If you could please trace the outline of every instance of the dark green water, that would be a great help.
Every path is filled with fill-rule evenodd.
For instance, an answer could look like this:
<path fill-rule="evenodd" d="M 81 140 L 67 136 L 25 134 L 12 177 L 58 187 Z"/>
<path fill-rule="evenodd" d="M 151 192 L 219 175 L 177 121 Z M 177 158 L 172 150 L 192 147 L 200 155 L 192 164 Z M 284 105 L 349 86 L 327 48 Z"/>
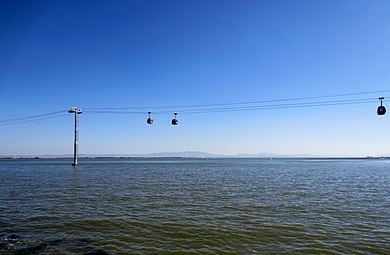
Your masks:
<path fill-rule="evenodd" d="M 390 254 L 390 162 L 385 160 L 305 160 L 202 159 L 198 160 L 124 161 L 82 161 L 77 169 L 72 168 L 69 161 L 48 160 L 14 161 L 0 161 L 0 254 Z"/>

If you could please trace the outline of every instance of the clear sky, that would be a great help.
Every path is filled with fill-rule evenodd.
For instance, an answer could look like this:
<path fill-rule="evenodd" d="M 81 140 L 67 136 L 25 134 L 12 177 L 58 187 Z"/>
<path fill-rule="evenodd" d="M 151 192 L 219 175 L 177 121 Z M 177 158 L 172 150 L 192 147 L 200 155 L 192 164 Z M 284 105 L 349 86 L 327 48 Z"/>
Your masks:
<path fill-rule="evenodd" d="M 390 155 L 390 115 L 376 116 L 378 101 L 362 104 L 324 106 L 193 114 L 181 114 L 182 108 L 167 108 L 173 113 L 153 114 L 155 124 L 146 125 L 147 112 L 160 110 L 151 107 L 228 103 L 310 97 L 390 90 L 390 0 L 368 0 L 331 1 L 325 0 L 248 1 L 244 0 L 150 1 L 135 0 L 119 1 L 37 1 L 0 0 L 0 120 L 64 111 L 64 116 L 14 125 L 0 125 L 0 155 L 63 154 L 73 152 L 73 116 L 66 111 L 73 105 L 84 109 L 84 114 L 80 115 L 80 153 L 95 154 L 130 154 L 172 151 L 202 151 L 219 154 L 260 153 L 372 156 Z M 385 92 L 332 98 L 318 98 L 313 101 L 374 99 L 385 95 L 384 105 L 390 105 L 390 91 Z M 94 113 L 91 108 L 102 108 L 106 110 L 111 107 L 146 107 L 135 111 L 145 114 Z M 180 123 L 177 127 L 169 124 L 176 110 Z"/>

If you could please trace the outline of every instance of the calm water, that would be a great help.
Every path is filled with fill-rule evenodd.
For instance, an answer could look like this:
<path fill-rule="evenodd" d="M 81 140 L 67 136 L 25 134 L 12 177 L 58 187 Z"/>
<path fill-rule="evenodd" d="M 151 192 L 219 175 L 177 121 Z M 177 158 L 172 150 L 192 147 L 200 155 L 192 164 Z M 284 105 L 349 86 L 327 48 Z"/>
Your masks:
<path fill-rule="evenodd" d="M 382 160 L 307 160 L 203 159 L 199 160 L 125 161 L 82 161 L 77 169 L 72 168 L 69 161 L 48 160 L 14 161 L 0 161 L 0 254 L 234 254 L 390 254 L 390 161 Z"/>

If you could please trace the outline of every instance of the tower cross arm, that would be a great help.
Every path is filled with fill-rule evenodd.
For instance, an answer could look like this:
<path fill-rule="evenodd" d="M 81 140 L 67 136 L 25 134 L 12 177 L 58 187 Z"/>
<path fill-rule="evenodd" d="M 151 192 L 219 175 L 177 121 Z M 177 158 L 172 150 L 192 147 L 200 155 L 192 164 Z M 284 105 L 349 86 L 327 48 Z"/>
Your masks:
<path fill-rule="evenodd" d="M 72 113 L 81 114 L 83 113 L 81 109 L 76 107 L 71 107 L 68 111 L 68 113 Z"/>

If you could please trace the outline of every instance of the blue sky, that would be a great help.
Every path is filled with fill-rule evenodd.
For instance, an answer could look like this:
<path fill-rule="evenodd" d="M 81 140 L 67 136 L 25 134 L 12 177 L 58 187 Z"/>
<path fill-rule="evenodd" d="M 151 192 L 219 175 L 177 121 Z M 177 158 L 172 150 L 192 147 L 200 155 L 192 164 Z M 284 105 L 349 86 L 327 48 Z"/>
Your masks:
<path fill-rule="evenodd" d="M 180 114 L 181 109 L 172 109 L 172 114 L 154 114 L 155 124 L 151 126 L 146 125 L 148 107 L 242 102 L 331 95 L 390 90 L 390 1 L 303 1 L 67 1 L 20 1 L 2 0 L 0 6 L 0 121 L 9 119 L 66 110 L 74 105 L 86 110 L 80 117 L 80 152 L 92 154 L 129 154 L 168 151 L 202 151 L 220 154 L 255 153 L 264 152 L 291 154 L 375 156 L 390 155 L 389 116 L 376 116 L 377 102 L 363 104 L 195 114 Z M 60 154 L 72 152 L 73 115 L 64 115 L 57 118 L 0 127 L 0 154 L 24 155 L 35 154 Z M 94 113 L 87 108 L 106 108 L 111 107 L 145 107 L 144 114 L 122 114 Z M 386 92 L 318 100 L 367 99 L 390 95 Z M 173 127 L 169 124 L 174 111 L 179 111 L 180 126 Z"/>

